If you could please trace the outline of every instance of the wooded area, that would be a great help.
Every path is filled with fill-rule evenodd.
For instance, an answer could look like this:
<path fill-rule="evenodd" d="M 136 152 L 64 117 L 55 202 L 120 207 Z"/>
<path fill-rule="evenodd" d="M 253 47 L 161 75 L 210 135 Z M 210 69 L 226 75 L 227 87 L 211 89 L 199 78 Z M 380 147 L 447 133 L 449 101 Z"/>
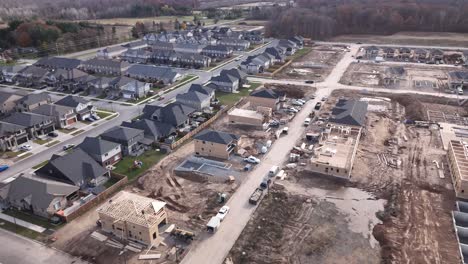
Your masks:
<path fill-rule="evenodd" d="M 347 1 L 337 0 L 297 0 L 297 7 L 286 7 L 256 8 L 251 11 L 251 19 L 269 19 L 266 30 L 268 36 L 279 37 L 286 37 L 294 35 L 300 35 L 317 39 L 321 39 L 343 34 L 391 34 L 401 31 L 462 32 L 468 32 L 468 2 L 461 0 L 449 0 L 445 1 L 429 0 L 404 0 L 400 1 L 378 0 L 351 0 Z"/>

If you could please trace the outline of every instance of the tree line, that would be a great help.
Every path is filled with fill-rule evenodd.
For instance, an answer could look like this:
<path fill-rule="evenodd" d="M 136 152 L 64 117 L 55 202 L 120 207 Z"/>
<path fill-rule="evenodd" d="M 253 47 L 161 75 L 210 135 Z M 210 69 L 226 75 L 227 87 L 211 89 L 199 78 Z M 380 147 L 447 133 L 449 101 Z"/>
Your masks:
<path fill-rule="evenodd" d="M 250 13 L 250 19 L 267 19 L 266 35 L 276 37 L 286 37 L 294 35 L 301 35 L 317 39 L 321 39 L 343 34 L 391 34 L 401 31 L 451 32 L 459 32 L 464 33 L 468 32 L 468 2 L 460 0 L 448 0 L 444 1 L 430 0 L 403 0 L 399 1 L 379 0 L 351 0 L 347 1 L 337 0 L 297 0 L 297 6 L 283 7 L 278 6 L 267 8 L 253 8 Z"/>

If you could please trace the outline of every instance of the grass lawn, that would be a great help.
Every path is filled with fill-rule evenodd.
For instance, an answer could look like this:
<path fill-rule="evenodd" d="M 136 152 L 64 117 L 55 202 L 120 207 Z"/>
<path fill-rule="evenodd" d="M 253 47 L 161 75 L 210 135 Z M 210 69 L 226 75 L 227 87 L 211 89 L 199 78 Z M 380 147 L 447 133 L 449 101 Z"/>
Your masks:
<path fill-rule="evenodd" d="M 36 170 L 42 167 L 48 163 L 48 160 L 46 160 L 32 167 L 32 169 Z"/>
<path fill-rule="evenodd" d="M 160 161 L 165 155 L 155 150 L 149 150 L 142 155 L 138 157 L 124 157 L 119 163 L 115 165 L 117 167 L 113 171 L 118 174 L 127 175 L 129 182 L 136 180 L 142 174 L 149 168 Z M 142 167 L 138 169 L 133 169 L 133 162 L 136 160 L 142 161 L 143 163 Z"/>
<path fill-rule="evenodd" d="M 114 113 L 106 112 L 96 111 L 96 114 L 102 119 L 106 118 L 112 115 Z"/>
<path fill-rule="evenodd" d="M 37 139 L 37 140 L 32 141 L 37 144 L 43 145 L 50 142 L 52 140 L 50 139 L 43 139 L 45 140 L 41 139 Z"/>
<path fill-rule="evenodd" d="M 262 84 L 260 83 L 252 82 L 248 84 L 250 84 L 250 88 L 243 88 L 239 90 L 239 93 L 229 93 L 216 91 L 216 98 L 220 101 L 222 105 L 226 105 L 230 106 L 235 104 L 237 102 L 243 97 L 247 96 L 251 92 L 248 90 L 253 90 L 257 88 Z"/>
<path fill-rule="evenodd" d="M 37 240 L 40 236 L 43 236 L 40 233 L 36 232 L 21 226 L 16 225 L 13 223 L 7 222 L 9 221 L 0 220 L 0 228 L 2 228 L 9 231 L 28 238 Z"/>
<path fill-rule="evenodd" d="M 77 130 L 77 128 L 68 128 L 66 129 L 59 129 L 60 132 L 68 134 L 73 132 Z"/>
<path fill-rule="evenodd" d="M 9 209 L 2 212 L 6 214 L 25 221 L 45 228 L 50 229 L 48 228 L 56 229 L 62 225 L 52 225 L 47 219 L 24 212 L 13 209 Z"/>
<path fill-rule="evenodd" d="M 289 59 L 294 60 L 296 60 L 306 55 L 310 52 L 311 52 L 312 48 L 310 47 L 304 47 L 303 49 L 299 50 L 293 55 L 289 57 Z"/>
<path fill-rule="evenodd" d="M 59 143 L 61 142 L 58 140 L 54 140 L 56 141 L 53 141 L 47 144 L 46 147 L 50 147 Z"/>
<path fill-rule="evenodd" d="M 84 132 L 84 130 L 80 130 L 82 129 L 76 131 L 72 133 L 70 134 L 74 136 L 75 136 L 83 132 Z"/>
<path fill-rule="evenodd" d="M 179 81 L 175 83 L 171 86 L 166 89 L 163 93 L 165 94 L 170 92 L 171 91 L 180 87 L 199 78 L 198 76 L 189 74 Z"/>
<path fill-rule="evenodd" d="M 16 152 L 11 151 L 7 151 L 2 153 L 8 157 L 8 158 L 12 158 L 16 157 L 20 154 L 24 152 L 20 151 L 16 151 Z"/>
<path fill-rule="evenodd" d="M 104 186 L 106 189 L 110 187 L 119 181 L 119 179 L 112 177 L 104 184 Z"/>
<path fill-rule="evenodd" d="M 117 117 L 117 115 L 113 115 L 106 117 L 105 120 L 110 120 Z"/>

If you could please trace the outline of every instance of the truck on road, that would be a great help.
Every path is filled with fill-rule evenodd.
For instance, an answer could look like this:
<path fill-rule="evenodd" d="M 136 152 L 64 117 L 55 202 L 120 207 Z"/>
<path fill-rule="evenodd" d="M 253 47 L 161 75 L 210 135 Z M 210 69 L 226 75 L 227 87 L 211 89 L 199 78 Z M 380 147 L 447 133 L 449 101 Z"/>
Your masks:
<path fill-rule="evenodd" d="M 263 190 L 261 188 L 257 188 L 252 194 L 250 197 L 249 202 L 250 204 L 257 205 L 261 198 L 263 194 Z"/>

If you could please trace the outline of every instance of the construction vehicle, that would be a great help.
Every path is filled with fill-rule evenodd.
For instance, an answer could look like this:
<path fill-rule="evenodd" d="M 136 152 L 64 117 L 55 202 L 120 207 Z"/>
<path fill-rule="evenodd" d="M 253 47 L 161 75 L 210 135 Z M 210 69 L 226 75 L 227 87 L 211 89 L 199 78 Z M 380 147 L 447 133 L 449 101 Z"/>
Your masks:
<path fill-rule="evenodd" d="M 250 197 L 249 202 L 250 204 L 257 205 L 261 198 L 263 194 L 263 190 L 261 188 L 257 188 L 252 194 Z"/>
<path fill-rule="evenodd" d="M 170 235 L 181 239 L 185 239 L 186 241 L 190 241 L 194 239 L 195 235 L 195 233 L 193 232 L 181 229 L 181 228 L 176 227 L 171 231 Z"/>

